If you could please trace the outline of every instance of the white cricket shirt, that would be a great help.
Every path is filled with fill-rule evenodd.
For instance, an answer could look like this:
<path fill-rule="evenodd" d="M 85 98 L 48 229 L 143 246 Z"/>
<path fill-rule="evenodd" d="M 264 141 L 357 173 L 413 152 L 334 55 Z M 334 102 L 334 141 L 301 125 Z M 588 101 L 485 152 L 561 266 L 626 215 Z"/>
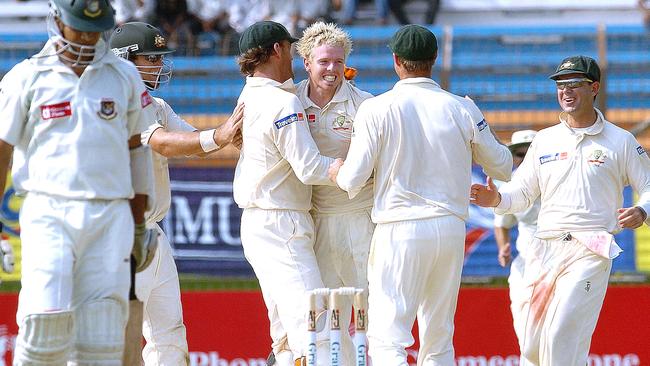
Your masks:
<path fill-rule="evenodd" d="M 532 143 L 524 160 L 513 176 L 513 180 L 500 189 L 502 200 L 494 211 L 501 214 L 520 211 L 528 207 L 538 197 L 542 197 L 536 236 L 542 238 L 564 232 L 604 232 L 613 234 L 621 230 L 617 223 L 617 209 L 623 206 L 623 188 L 629 184 L 639 195 L 638 205 L 650 214 L 650 160 L 644 149 L 630 133 L 605 120 L 597 109 L 597 120 L 591 127 L 584 129 L 573 129 L 566 122 L 565 113 L 560 114 L 560 124 L 539 131 Z M 586 245 L 596 252 L 605 256 L 616 256 L 615 250 L 610 254 L 609 247 L 594 248 L 601 244 L 594 242 Z"/>
<path fill-rule="evenodd" d="M 334 159 L 320 155 L 317 147 L 309 131 L 304 110 L 300 101 L 294 93 L 295 87 L 291 78 L 282 84 L 271 79 L 259 77 L 247 77 L 245 86 L 238 101 L 245 103 L 243 127 L 243 145 L 236 168 L 233 186 L 234 199 L 240 208 L 283 209 L 307 211 L 311 208 L 311 188 L 308 184 L 334 185 L 327 177 L 327 169 Z"/>
<path fill-rule="evenodd" d="M 33 192 L 73 199 L 125 199 L 133 196 L 128 143 L 129 137 L 140 133 L 154 120 L 153 101 L 146 89 L 135 66 L 129 61 L 119 58 L 110 51 L 95 63 L 88 66 L 80 77 L 55 57 L 38 57 L 53 53 L 54 44 L 49 40 L 39 54 L 18 64 L 7 73 L 0 84 L 0 139 L 15 146 L 13 158 L 13 183 L 18 193 Z M 102 47 L 103 40 L 99 40 L 98 48 Z"/>
<path fill-rule="evenodd" d="M 155 195 L 152 205 L 145 215 L 147 222 L 152 223 L 161 221 L 165 216 L 170 208 L 171 198 L 168 158 L 150 149 L 152 157 L 154 180 L 154 189 Z M 156 119 L 156 123 L 152 124 L 142 135 L 142 141 L 143 145 L 149 145 L 149 140 L 154 131 L 159 128 L 163 128 L 167 131 L 192 132 L 197 130 L 195 128 L 176 114 L 166 101 L 160 98 L 154 98 L 154 103 Z"/>
<path fill-rule="evenodd" d="M 374 170 L 375 195 L 372 216 L 374 222 L 381 223 L 454 215 L 464 219 L 468 218 L 468 211 L 472 160 L 483 166 L 487 174 L 501 180 L 509 180 L 512 168 L 512 156 L 508 149 L 496 140 L 482 114 L 471 100 L 447 92 L 430 78 L 409 78 L 397 82 L 392 90 L 364 102 L 357 112 L 350 149 L 345 163 L 338 173 L 337 184 L 353 197 L 357 195 Z"/>
<path fill-rule="evenodd" d="M 357 88 L 346 80 L 344 80 L 330 102 L 321 109 L 309 99 L 308 94 L 309 80 L 303 80 L 298 84 L 297 94 L 305 109 L 307 122 L 313 138 L 322 154 L 332 157 L 345 159 L 348 152 L 355 115 L 360 104 L 365 100 L 372 97 L 372 95 Z M 350 199 L 347 193 L 338 187 L 326 186 L 312 186 L 312 200 L 313 210 L 317 213 L 331 214 L 355 211 L 372 207 L 373 203 L 373 188 L 371 180 L 359 193 L 354 199 Z"/>

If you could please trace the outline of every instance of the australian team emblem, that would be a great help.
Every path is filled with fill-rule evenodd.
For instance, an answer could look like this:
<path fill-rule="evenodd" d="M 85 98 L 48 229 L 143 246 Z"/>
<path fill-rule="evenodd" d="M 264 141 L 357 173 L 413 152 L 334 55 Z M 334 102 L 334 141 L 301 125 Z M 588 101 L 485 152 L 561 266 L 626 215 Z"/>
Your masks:
<path fill-rule="evenodd" d="M 605 153 L 601 150 L 597 149 L 592 152 L 588 157 L 588 163 L 592 164 L 593 165 L 598 166 L 602 165 L 605 161 L 606 157 Z"/>
<path fill-rule="evenodd" d="M 339 115 L 334 119 L 333 124 L 333 129 L 336 130 L 349 130 L 351 127 L 351 121 L 347 119 L 345 115 Z"/>
<path fill-rule="evenodd" d="M 99 117 L 106 120 L 110 120 L 116 117 L 117 113 L 115 106 L 115 102 L 111 99 L 102 99 L 101 103 L 100 110 L 98 113 Z"/>
<path fill-rule="evenodd" d="M 570 60 L 565 62 L 559 67 L 560 70 L 569 69 L 574 67 L 574 63 Z"/>
<path fill-rule="evenodd" d="M 154 40 L 154 44 L 157 48 L 161 48 L 166 46 L 166 39 L 162 36 L 158 34 L 158 35 L 155 36 Z"/>

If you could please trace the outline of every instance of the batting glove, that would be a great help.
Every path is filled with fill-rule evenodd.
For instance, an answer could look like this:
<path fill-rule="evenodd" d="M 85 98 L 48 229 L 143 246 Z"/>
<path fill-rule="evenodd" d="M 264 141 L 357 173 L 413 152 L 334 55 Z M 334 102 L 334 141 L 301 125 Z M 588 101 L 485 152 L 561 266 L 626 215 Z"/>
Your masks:
<path fill-rule="evenodd" d="M 153 229 L 147 229 L 146 224 L 136 224 L 134 232 L 134 242 L 132 252 L 136 262 L 136 272 L 141 272 L 149 266 L 153 260 L 158 244 L 158 232 Z"/>
<path fill-rule="evenodd" d="M 14 255 L 13 250 L 7 238 L 3 234 L 0 240 L 0 265 L 3 271 L 7 273 L 12 273 L 14 270 L 14 262 L 15 258 Z M 0 222 L 0 233 L 2 230 L 2 225 Z"/>

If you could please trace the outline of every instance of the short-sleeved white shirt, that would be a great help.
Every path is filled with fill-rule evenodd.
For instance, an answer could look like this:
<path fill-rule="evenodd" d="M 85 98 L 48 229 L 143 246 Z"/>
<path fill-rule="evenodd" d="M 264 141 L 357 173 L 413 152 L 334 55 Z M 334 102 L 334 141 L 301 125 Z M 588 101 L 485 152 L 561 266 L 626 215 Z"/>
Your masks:
<path fill-rule="evenodd" d="M 88 66 L 80 77 L 55 56 L 39 57 L 53 53 L 54 44 L 50 40 L 38 55 L 20 63 L 7 73 L 0 84 L 0 139 L 14 146 L 13 167 L 13 183 L 18 193 L 35 192 L 72 199 L 125 199 L 133 196 L 128 143 L 129 137 L 140 133 L 154 120 L 152 100 L 133 64 L 109 52 L 96 62 Z M 98 48 L 103 47 L 101 39 Z"/>
<path fill-rule="evenodd" d="M 308 94 L 309 80 L 303 80 L 298 84 L 297 94 L 305 109 L 307 121 L 313 138 L 322 154 L 336 158 L 346 158 L 349 148 L 355 115 L 360 104 L 373 95 L 357 88 L 346 80 L 344 80 L 330 102 L 321 109 L 309 99 Z M 349 198 L 347 193 L 338 187 L 324 186 L 313 186 L 312 191 L 312 200 L 313 210 L 317 213 L 331 214 L 347 212 L 373 207 L 373 187 L 370 181 L 353 200 Z"/>

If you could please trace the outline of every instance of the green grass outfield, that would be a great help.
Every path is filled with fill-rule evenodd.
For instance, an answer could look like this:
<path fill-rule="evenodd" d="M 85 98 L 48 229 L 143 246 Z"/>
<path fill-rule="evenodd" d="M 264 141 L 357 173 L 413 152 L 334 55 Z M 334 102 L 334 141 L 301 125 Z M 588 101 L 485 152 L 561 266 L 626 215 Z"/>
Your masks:
<path fill-rule="evenodd" d="M 181 290 L 186 291 L 247 291 L 260 289 L 257 279 L 253 278 L 220 277 L 185 274 L 181 274 L 180 277 Z M 504 277 L 464 277 L 462 283 L 462 287 L 507 287 L 507 279 Z M 641 284 L 639 283 L 650 284 L 650 278 L 647 274 L 635 273 L 613 273 L 610 278 L 610 285 Z M 3 281 L 0 285 L 0 293 L 5 293 L 18 292 L 20 289 L 20 282 L 15 280 Z"/>

